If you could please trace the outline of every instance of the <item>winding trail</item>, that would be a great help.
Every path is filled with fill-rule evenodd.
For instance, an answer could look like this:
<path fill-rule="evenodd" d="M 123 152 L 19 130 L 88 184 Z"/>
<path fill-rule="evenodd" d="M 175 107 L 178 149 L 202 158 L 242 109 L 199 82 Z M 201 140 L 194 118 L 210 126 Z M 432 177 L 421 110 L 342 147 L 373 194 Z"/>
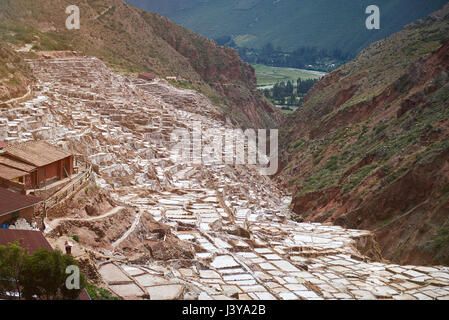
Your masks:
<path fill-rule="evenodd" d="M 72 218 L 68 217 L 62 218 L 58 218 L 51 221 L 45 221 L 46 223 L 45 233 L 47 233 L 54 229 L 62 223 L 62 222 L 67 221 L 94 221 L 104 219 L 108 217 L 116 214 L 121 211 L 125 207 L 119 206 L 110 210 L 104 214 L 99 216 L 92 217 L 86 218 Z"/>
<path fill-rule="evenodd" d="M 0 104 L 7 104 L 15 102 L 19 102 L 28 97 L 32 92 L 32 90 L 30 86 L 28 86 L 27 91 L 27 93 L 20 97 L 14 98 L 7 101 L 0 101 Z"/>

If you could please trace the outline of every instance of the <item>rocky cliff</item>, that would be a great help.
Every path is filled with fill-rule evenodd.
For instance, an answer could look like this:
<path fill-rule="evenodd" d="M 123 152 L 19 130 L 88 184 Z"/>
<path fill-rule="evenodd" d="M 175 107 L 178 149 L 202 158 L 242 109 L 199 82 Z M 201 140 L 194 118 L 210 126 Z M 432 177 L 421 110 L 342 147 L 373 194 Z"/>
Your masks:
<path fill-rule="evenodd" d="M 413 24 L 406 26 L 403 31 L 368 47 L 353 61 L 330 74 L 314 86 L 307 96 L 304 105 L 286 122 L 282 134 L 283 168 L 278 177 L 295 193 L 292 206 L 298 220 L 309 221 L 330 222 L 352 228 L 374 230 L 386 258 L 401 263 L 435 264 L 440 263 L 449 264 L 449 179 L 448 168 L 449 142 L 448 111 L 449 101 L 449 5 L 443 9 Z"/>

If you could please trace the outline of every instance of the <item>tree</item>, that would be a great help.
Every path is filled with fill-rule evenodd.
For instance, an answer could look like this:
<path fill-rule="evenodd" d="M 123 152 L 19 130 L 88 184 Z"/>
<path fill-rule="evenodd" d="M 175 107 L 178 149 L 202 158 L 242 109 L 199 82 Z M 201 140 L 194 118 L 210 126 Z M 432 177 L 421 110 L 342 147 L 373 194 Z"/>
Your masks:
<path fill-rule="evenodd" d="M 18 243 L 11 243 L 7 246 L 0 246 L 0 296 L 4 295 L 8 292 L 16 294 L 20 300 L 22 295 L 19 283 L 19 277 L 21 268 L 23 264 L 24 257 L 24 253 L 22 249 Z"/>
<path fill-rule="evenodd" d="M 283 89 L 279 83 L 276 83 L 273 88 L 273 98 L 277 100 L 278 99 L 280 99 L 283 95 Z"/>
<path fill-rule="evenodd" d="M 265 89 L 263 90 L 264 96 L 268 99 L 272 98 L 271 97 L 271 93 L 269 89 Z"/>
<path fill-rule="evenodd" d="M 292 94 L 289 98 L 288 103 L 289 101 L 289 105 L 291 105 L 291 106 L 296 104 L 296 96 Z"/>
<path fill-rule="evenodd" d="M 279 101 L 281 105 L 285 105 L 285 97 L 281 97 L 279 100 Z"/>
<path fill-rule="evenodd" d="M 284 81 L 281 81 L 279 84 L 279 90 L 280 98 L 286 96 L 286 85 Z"/>
<path fill-rule="evenodd" d="M 274 53 L 274 47 L 272 43 L 268 42 L 269 43 L 265 44 L 261 51 L 261 55 L 268 58 Z"/>
<path fill-rule="evenodd" d="M 293 93 L 294 88 L 293 87 L 292 82 L 289 80 L 286 85 L 285 89 L 284 96 L 291 96 Z"/>
<path fill-rule="evenodd" d="M 30 256 L 25 256 L 24 263 L 20 273 L 20 283 L 23 287 L 23 296 L 27 299 L 43 298 L 48 300 L 51 299 L 76 299 L 79 295 L 85 286 L 85 277 L 80 272 L 80 284 L 79 289 L 68 290 L 66 287 L 66 281 L 67 277 L 66 268 L 72 265 L 79 266 L 71 255 L 64 255 L 60 250 L 54 250 L 50 251 L 45 249 L 39 249 Z"/>
<path fill-rule="evenodd" d="M 316 79 L 309 79 L 307 80 L 306 80 L 298 82 L 297 91 L 298 94 L 306 94 L 313 86 L 318 80 Z"/>
<path fill-rule="evenodd" d="M 79 273 L 80 278 L 79 279 L 79 289 L 71 289 L 67 288 L 66 284 L 68 273 L 67 275 L 67 267 L 70 266 L 75 266 L 79 268 L 79 266 L 77 262 L 73 257 L 73 256 L 65 254 L 66 255 L 63 255 L 64 264 L 66 268 L 64 268 L 65 276 L 63 279 L 63 284 L 61 287 L 61 292 L 63 299 L 70 300 L 74 300 L 78 299 L 79 295 L 80 295 L 82 290 L 87 286 L 87 282 L 85 277 L 83 273 Z"/>

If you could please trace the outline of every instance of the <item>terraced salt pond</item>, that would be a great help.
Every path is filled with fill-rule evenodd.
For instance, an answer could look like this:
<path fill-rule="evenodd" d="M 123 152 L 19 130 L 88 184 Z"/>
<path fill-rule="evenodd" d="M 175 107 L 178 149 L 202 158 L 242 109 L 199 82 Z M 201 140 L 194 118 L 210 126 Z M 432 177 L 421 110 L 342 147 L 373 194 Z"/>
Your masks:
<path fill-rule="evenodd" d="M 147 83 L 140 81 L 131 81 L 112 72 L 99 59 L 87 57 L 61 58 L 29 61 L 39 82 L 34 89 L 36 98 L 2 111 L 0 122 L 0 139 L 11 143 L 34 139 L 43 139 L 89 157 L 90 161 L 98 166 L 97 184 L 110 191 L 118 201 L 139 208 L 132 226 L 137 229 L 143 216 L 149 215 L 169 227 L 178 238 L 191 244 L 195 249 L 195 256 L 188 261 L 151 261 L 135 265 L 110 253 L 110 258 L 97 261 L 98 270 L 110 289 L 124 298 L 179 299 L 449 299 L 449 268 L 442 266 L 429 267 L 403 266 L 371 260 L 360 252 L 373 241 L 369 231 L 343 229 L 337 226 L 292 222 L 289 218 L 289 200 L 268 178 L 259 175 L 257 168 L 243 165 L 194 165 L 176 162 L 171 153 L 170 133 L 179 128 L 185 128 L 189 122 L 200 121 L 205 128 L 217 128 L 223 132 L 228 128 L 220 120 L 219 113 L 206 98 L 191 91 L 174 88 L 163 82 Z M 126 242 L 129 235 L 137 232 L 132 228 L 120 238 L 117 248 Z"/>

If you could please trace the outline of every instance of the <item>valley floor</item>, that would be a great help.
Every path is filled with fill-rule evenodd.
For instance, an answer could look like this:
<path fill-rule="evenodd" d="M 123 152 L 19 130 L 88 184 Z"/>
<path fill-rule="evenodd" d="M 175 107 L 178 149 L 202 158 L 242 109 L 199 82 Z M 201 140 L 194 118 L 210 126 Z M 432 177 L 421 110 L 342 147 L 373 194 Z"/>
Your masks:
<path fill-rule="evenodd" d="M 290 81 L 295 84 L 299 77 L 303 80 L 314 79 L 319 79 L 326 75 L 327 73 L 319 71 L 300 69 L 291 68 L 283 67 L 274 67 L 258 64 L 253 64 L 258 82 L 258 89 L 269 89 L 273 88 L 274 84 L 283 81 L 285 82 Z"/>
<path fill-rule="evenodd" d="M 180 163 L 170 151 L 173 144 L 170 134 L 176 129 L 188 127 L 190 121 L 201 121 L 203 129 L 214 128 L 223 132 L 228 128 L 220 120 L 220 114 L 206 98 L 194 92 L 175 88 L 162 81 L 151 83 L 127 79 L 110 71 L 99 59 L 88 57 L 67 57 L 55 59 L 29 60 L 38 82 L 34 89 L 35 98 L 0 111 L 0 139 L 12 143 L 30 139 L 43 139 L 82 155 L 98 167 L 96 181 L 122 208 L 109 210 L 89 220 L 74 216 L 47 218 L 47 236 L 54 245 L 58 244 L 61 233 L 77 232 L 80 239 L 75 252 L 80 258 L 89 257 L 109 290 L 126 299 L 140 298 L 161 299 L 443 299 L 449 299 L 449 268 L 443 266 L 425 267 L 388 264 L 382 260 L 372 235 L 369 231 L 349 230 L 336 226 L 313 223 L 297 223 L 290 220 L 289 199 L 268 177 L 259 175 L 257 168 L 253 166 Z"/>

